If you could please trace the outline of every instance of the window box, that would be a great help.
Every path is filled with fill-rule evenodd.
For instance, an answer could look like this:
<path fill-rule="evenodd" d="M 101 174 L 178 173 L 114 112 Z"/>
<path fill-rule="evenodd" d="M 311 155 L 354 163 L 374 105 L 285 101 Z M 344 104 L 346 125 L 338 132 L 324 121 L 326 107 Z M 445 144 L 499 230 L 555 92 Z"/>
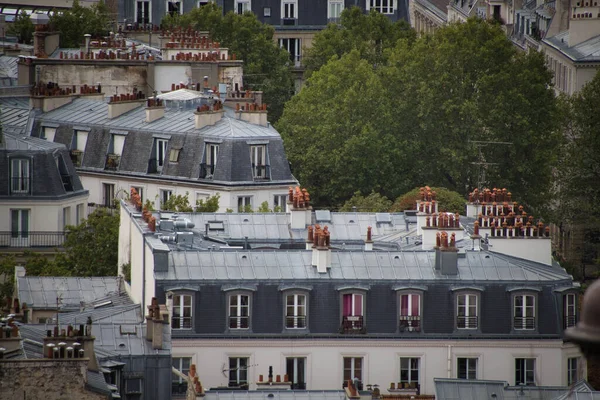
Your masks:
<path fill-rule="evenodd" d="M 120 162 L 120 156 L 116 154 L 107 154 L 105 164 L 105 170 L 115 171 L 118 169 Z"/>
<path fill-rule="evenodd" d="M 70 150 L 70 154 L 72 162 L 73 163 L 75 167 L 81 167 L 82 163 L 83 153 L 83 151 L 77 150 Z"/>
<path fill-rule="evenodd" d="M 205 164 L 207 163 L 201 163 L 200 166 L 200 176 L 198 176 L 202 179 L 213 179 L 215 169 L 215 165 Z"/>

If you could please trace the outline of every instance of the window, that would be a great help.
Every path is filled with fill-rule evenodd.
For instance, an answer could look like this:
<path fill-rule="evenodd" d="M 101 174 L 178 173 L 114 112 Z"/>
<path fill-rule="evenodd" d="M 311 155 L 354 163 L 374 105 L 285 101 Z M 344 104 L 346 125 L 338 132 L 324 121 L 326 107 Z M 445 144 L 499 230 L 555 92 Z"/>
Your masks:
<path fill-rule="evenodd" d="M 577 301 L 577 297 L 575 293 L 570 293 L 563 296 L 564 320 L 564 329 L 575 326 L 576 322 Z"/>
<path fill-rule="evenodd" d="M 478 358 L 457 358 L 457 379 L 477 379 L 477 366 Z"/>
<path fill-rule="evenodd" d="M 286 373 L 288 377 L 292 384 L 292 389 L 301 390 L 306 390 L 306 380 L 305 376 L 306 366 L 306 358 L 302 357 L 286 357 Z"/>
<path fill-rule="evenodd" d="M 250 309 L 250 299 L 249 295 L 239 294 L 234 294 L 229 296 L 229 329 L 249 329 Z"/>
<path fill-rule="evenodd" d="M 396 7 L 396 0 L 367 0 L 367 11 L 373 9 L 383 14 L 394 14 Z"/>
<path fill-rule="evenodd" d="M 29 216 L 30 210 L 22 209 L 11 209 L 11 238 L 28 238 L 29 228 Z"/>
<path fill-rule="evenodd" d="M 143 205 L 144 202 L 144 189 L 143 187 L 135 186 L 131 186 L 131 189 L 135 189 L 139 196 L 140 196 L 140 199 Z"/>
<path fill-rule="evenodd" d="M 42 138 L 50 142 L 54 142 L 54 140 L 56 132 L 56 128 L 52 127 L 43 127 L 42 130 Z"/>
<path fill-rule="evenodd" d="M 333 22 L 338 22 L 341 16 L 341 13 L 344 9 L 344 2 L 341 0 L 328 0 L 328 19 Z"/>
<path fill-rule="evenodd" d="M 202 8 L 200 7 L 207 5 L 209 2 L 209 0 L 199 0 L 197 6 L 198 8 Z"/>
<path fill-rule="evenodd" d="M 419 382 L 419 369 L 420 359 L 417 357 L 400 357 L 400 383 L 402 383 L 404 387 L 415 387 Z"/>
<path fill-rule="evenodd" d="M 110 208 L 114 206 L 115 192 L 115 184 L 104 183 L 102 184 L 103 188 L 103 205 L 104 207 L 108 207 Z"/>
<path fill-rule="evenodd" d="M 253 174 L 253 178 L 257 179 L 263 179 L 267 178 L 266 151 L 266 145 L 259 145 L 255 146 L 251 146 L 251 159 Z"/>
<path fill-rule="evenodd" d="M 63 231 L 69 225 L 71 225 L 71 207 L 64 207 L 63 210 Z"/>
<path fill-rule="evenodd" d="M 363 302 L 364 296 L 359 293 L 347 293 L 342 295 L 343 308 L 342 313 L 342 328 L 343 334 L 357 330 L 361 330 L 363 327 Z"/>
<path fill-rule="evenodd" d="M 77 204 L 76 207 L 76 219 L 75 221 L 77 225 L 81 224 L 82 220 L 85 218 L 84 211 L 84 204 Z"/>
<path fill-rule="evenodd" d="M 122 155 L 125 139 L 126 135 L 115 134 L 111 134 L 109 145 L 108 153 L 120 156 Z"/>
<path fill-rule="evenodd" d="M 457 328 L 462 329 L 478 329 L 477 302 L 477 295 L 473 294 L 459 294 L 457 297 Z"/>
<path fill-rule="evenodd" d="M 171 148 L 169 157 L 169 161 L 175 163 L 179 162 L 179 158 L 181 150 L 182 149 L 176 148 Z"/>
<path fill-rule="evenodd" d="M 514 330 L 531 330 L 535 329 L 535 297 L 532 295 L 514 295 Z"/>
<path fill-rule="evenodd" d="M 235 0 L 235 10 L 237 14 L 243 14 L 244 12 L 251 11 L 251 1 L 249 0 Z"/>
<path fill-rule="evenodd" d="M 297 17 L 297 1 L 295 0 L 282 0 L 281 17 L 281 18 L 286 19 L 296 19 Z"/>
<path fill-rule="evenodd" d="M 263 10 L 263 16 L 266 17 L 270 17 L 271 15 L 271 7 L 264 7 Z"/>
<path fill-rule="evenodd" d="M 363 357 L 343 357 L 343 378 L 345 383 L 349 380 L 357 380 L 362 381 Z"/>
<path fill-rule="evenodd" d="M 205 148 L 205 153 L 204 158 L 205 162 L 201 166 L 201 171 L 200 178 L 211 179 L 213 178 L 214 173 L 217 162 L 219 148 L 219 144 L 210 143 L 206 143 Z"/>
<path fill-rule="evenodd" d="M 570 386 L 574 384 L 579 381 L 578 365 L 579 365 L 580 358 L 578 357 L 572 357 L 567 359 L 567 385 Z"/>
<path fill-rule="evenodd" d="M 151 22 L 150 13 L 150 1 L 136 1 L 136 22 L 140 24 L 148 24 Z"/>
<path fill-rule="evenodd" d="M 142 392 L 142 378 L 131 378 L 127 379 L 125 383 L 126 383 L 125 388 L 126 386 L 126 394 L 141 394 Z"/>
<path fill-rule="evenodd" d="M 285 194 L 281 195 L 274 195 L 274 201 L 273 203 L 275 212 L 286 212 L 287 210 L 287 196 L 288 195 Z"/>
<path fill-rule="evenodd" d="M 181 1 L 175 0 L 167 0 L 167 13 L 172 16 L 176 15 L 177 14 L 182 14 L 183 12 Z"/>
<path fill-rule="evenodd" d="M 88 132 L 83 130 L 75 130 L 73 136 L 71 146 L 71 150 L 75 150 L 83 153 L 85 150 L 87 142 L 88 134 Z"/>
<path fill-rule="evenodd" d="M 286 296 L 286 310 L 285 327 L 289 329 L 301 329 L 307 327 L 306 320 L 306 295 L 300 294 L 291 294 Z"/>
<path fill-rule="evenodd" d="M 11 193 L 16 194 L 28 194 L 30 191 L 30 159 L 11 159 Z"/>
<path fill-rule="evenodd" d="M 162 139 L 158 139 L 154 138 L 154 154 L 155 168 L 150 168 L 154 170 L 148 172 L 161 172 L 163 167 L 166 155 L 167 143 L 168 145 L 168 140 Z"/>
<path fill-rule="evenodd" d="M 183 295 L 179 294 L 173 296 L 172 329 L 192 329 L 192 295 Z"/>
<path fill-rule="evenodd" d="M 172 190 L 164 189 L 160 189 L 159 194 L 160 192 L 160 199 L 159 197 L 160 203 L 160 209 L 163 209 L 164 206 L 172 196 Z"/>
<path fill-rule="evenodd" d="M 252 196 L 238 196 L 238 212 L 252 212 Z"/>
<path fill-rule="evenodd" d="M 516 358 L 515 361 L 515 386 L 522 385 L 535 385 L 535 358 Z"/>
<path fill-rule="evenodd" d="M 299 65 L 301 58 L 301 39 L 295 38 L 285 38 L 283 39 L 279 39 L 279 46 L 287 50 L 290 55 L 290 59 L 295 65 Z"/>
<path fill-rule="evenodd" d="M 407 294 L 400 294 L 400 331 L 416 332 L 420 331 L 420 294 L 405 293 Z"/>
<path fill-rule="evenodd" d="M 172 357 L 172 366 L 183 374 L 187 376 L 189 372 L 191 364 L 191 357 Z M 185 394 L 187 391 L 187 380 L 174 373 L 172 375 L 172 394 Z"/>
<path fill-rule="evenodd" d="M 235 387 L 248 385 L 248 373 L 247 371 L 249 363 L 249 359 L 246 357 L 229 357 L 229 387 Z"/>

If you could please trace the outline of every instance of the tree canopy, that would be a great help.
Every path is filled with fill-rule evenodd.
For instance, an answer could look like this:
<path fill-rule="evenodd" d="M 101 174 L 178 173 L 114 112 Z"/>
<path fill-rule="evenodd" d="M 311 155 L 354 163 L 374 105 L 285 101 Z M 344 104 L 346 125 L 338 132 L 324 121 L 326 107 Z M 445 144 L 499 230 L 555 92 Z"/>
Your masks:
<path fill-rule="evenodd" d="M 278 47 L 273 38 L 274 30 L 272 26 L 261 23 L 253 13 L 249 12 L 238 14 L 231 12 L 223 15 L 222 9 L 212 1 L 183 15 L 166 15 L 161 24 L 165 29 L 182 28 L 192 28 L 202 31 L 208 31 L 210 38 L 220 43 L 238 58 L 244 61 L 244 84 L 247 89 L 263 91 L 264 99 L 268 106 L 270 121 L 274 122 L 278 120 L 282 113 L 285 102 L 292 96 L 294 91 L 292 74 L 290 70 L 290 56 L 287 51 Z"/>
<path fill-rule="evenodd" d="M 518 53 L 499 26 L 472 18 L 465 23 L 448 25 L 429 35 L 413 40 L 407 35 L 385 50 L 382 62 L 376 65 L 356 48 L 338 59 L 332 58 L 309 78 L 304 88 L 287 105 L 278 127 L 284 139 L 288 156 L 297 177 L 309 190 L 318 205 L 335 206 L 349 199 L 357 189 L 362 193 L 378 192 L 393 199 L 415 187 L 427 185 L 447 188 L 464 196 L 477 185 L 507 187 L 533 211 L 545 202 L 551 186 L 559 139 L 557 104 L 551 85 L 551 74 L 547 69 L 542 55 L 538 52 Z"/>
<path fill-rule="evenodd" d="M 464 215 L 466 211 L 466 199 L 460 194 L 442 187 L 432 187 L 431 190 L 436 192 L 436 196 L 440 213 L 441 212 L 448 212 L 457 213 Z M 417 187 L 397 198 L 389 211 L 396 212 L 402 212 L 406 210 L 412 210 L 416 209 L 416 201 L 420 199 L 420 188 Z"/>
<path fill-rule="evenodd" d="M 60 32 L 60 47 L 79 47 L 83 43 L 85 34 L 89 34 L 93 37 L 99 37 L 106 36 L 110 33 L 112 23 L 109 10 L 103 0 L 101 0 L 90 7 L 84 7 L 79 4 L 79 0 L 73 0 L 72 7 L 59 13 L 54 13 L 50 19 L 50 24 L 55 30 Z"/>
<path fill-rule="evenodd" d="M 17 37 L 19 43 L 30 44 L 32 43 L 33 36 L 34 30 L 34 26 L 29 15 L 24 9 L 19 15 L 17 15 L 13 23 L 8 26 L 7 33 L 13 35 Z"/>
<path fill-rule="evenodd" d="M 402 20 L 393 23 L 387 16 L 373 10 L 366 15 L 360 7 L 354 6 L 343 10 L 339 24 L 330 24 L 323 30 L 317 34 L 312 42 L 311 47 L 304 51 L 303 62 L 306 68 L 306 75 L 309 76 L 324 65 L 333 57 L 339 58 L 353 50 L 357 50 L 362 58 L 374 65 L 385 61 L 387 50 L 394 47 L 399 39 L 406 39 L 413 42 L 417 35 L 407 22 Z"/>
<path fill-rule="evenodd" d="M 376 192 L 372 192 L 367 196 L 363 196 L 360 192 L 356 192 L 349 200 L 344 203 L 340 210 L 342 212 L 346 212 L 353 211 L 355 206 L 357 212 L 389 212 L 392 205 L 392 201 Z"/>

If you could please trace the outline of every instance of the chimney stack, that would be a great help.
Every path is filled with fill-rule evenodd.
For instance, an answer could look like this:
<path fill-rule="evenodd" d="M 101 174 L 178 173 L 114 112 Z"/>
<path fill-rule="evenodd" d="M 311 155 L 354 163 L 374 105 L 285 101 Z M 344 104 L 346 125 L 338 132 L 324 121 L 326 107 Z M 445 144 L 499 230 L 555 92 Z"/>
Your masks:
<path fill-rule="evenodd" d="M 165 109 L 162 99 L 157 98 L 155 91 L 154 97 L 147 100 L 146 115 L 146 123 L 150 123 L 163 117 Z"/>
<path fill-rule="evenodd" d="M 195 129 L 201 129 L 206 126 L 212 126 L 222 119 L 224 112 L 222 104 L 220 101 L 216 101 L 212 106 L 206 105 L 199 106 L 194 114 L 195 118 Z"/>
<path fill-rule="evenodd" d="M 455 235 L 454 233 L 449 237 L 447 232 L 438 232 L 436 236 L 435 261 L 435 269 L 444 275 L 458 275 L 458 250 L 455 243 Z"/>
<path fill-rule="evenodd" d="M 288 193 L 287 209 L 290 215 L 290 221 L 291 229 L 305 229 L 307 225 L 310 225 L 312 216 L 311 213 L 312 208 L 310 205 L 310 196 L 306 189 L 301 190 L 299 186 L 294 189 L 290 186 Z"/>
<path fill-rule="evenodd" d="M 94 344 L 95 338 L 92 334 L 92 321 L 89 316 L 85 325 L 81 324 L 77 330 L 77 326 L 68 325 L 66 329 L 60 329 L 56 325 L 53 330 L 48 330 L 44 342 L 44 349 L 45 358 L 57 359 L 74 358 L 89 358 L 87 369 L 91 371 L 99 371 L 99 368 L 94 349 Z"/>
<path fill-rule="evenodd" d="M 331 256 L 330 237 L 330 233 L 327 226 L 325 226 L 322 231 L 317 224 L 313 233 L 313 242 L 312 255 L 313 265 L 317 267 L 317 273 L 327 273 L 327 269 L 331 267 Z"/>
<path fill-rule="evenodd" d="M 241 106 L 237 102 L 236 107 L 235 115 L 236 119 L 242 120 L 256 125 L 260 125 L 266 127 L 268 126 L 267 115 L 267 104 L 246 103 L 245 106 Z"/>
<path fill-rule="evenodd" d="M 146 339 L 152 342 L 152 349 L 163 349 L 164 331 L 164 326 L 169 324 L 169 314 L 165 305 L 159 305 L 156 297 L 153 297 L 151 301 L 151 305 L 148 306 L 148 314 L 146 317 Z"/>
<path fill-rule="evenodd" d="M 372 251 L 373 249 L 372 231 L 372 227 L 370 225 L 367 229 L 367 238 L 365 242 L 365 251 Z"/>
<path fill-rule="evenodd" d="M 419 188 L 419 198 L 416 202 L 417 210 L 417 235 L 423 235 L 422 228 L 425 225 L 425 221 L 427 216 L 438 212 L 438 204 L 436 200 L 437 194 L 428 186 Z"/>

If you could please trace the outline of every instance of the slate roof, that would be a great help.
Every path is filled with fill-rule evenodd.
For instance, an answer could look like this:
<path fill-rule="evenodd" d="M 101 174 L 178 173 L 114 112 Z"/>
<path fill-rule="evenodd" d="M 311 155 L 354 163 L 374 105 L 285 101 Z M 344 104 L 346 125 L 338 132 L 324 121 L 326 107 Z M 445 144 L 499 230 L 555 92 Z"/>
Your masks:
<path fill-rule="evenodd" d="M 211 390 L 207 391 L 204 398 L 208 400 L 256 400 L 260 399 L 289 400 L 345 400 L 346 396 L 344 391 L 311 391 L 287 390 L 283 391 L 273 390 L 247 391 L 215 391 Z"/>
<path fill-rule="evenodd" d="M 594 392 L 587 382 L 581 381 L 571 387 L 560 387 L 526 386 L 520 387 L 508 386 L 508 383 L 504 381 L 482 380 L 473 380 L 434 378 L 435 389 L 436 393 L 436 399 L 443 400 L 471 400 L 490 399 L 494 393 L 496 400 L 587 400 L 600 399 L 600 392 Z"/>
<path fill-rule="evenodd" d="M 447 20 L 447 16 L 449 1 L 447 0 L 415 0 L 424 7 L 429 10 L 442 20 L 445 21 Z"/>
<path fill-rule="evenodd" d="M 22 303 L 27 303 L 29 308 L 38 309 L 56 309 L 56 297 L 61 296 L 61 310 L 79 310 L 82 303 L 89 305 L 111 294 L 118 294 L 120 291 L 120 278 L 116 277 L 44 277 L 27 276 L 17 278 L 17 283 L 18 297 Z"/>
<path fill-rule="evenodd" d="M 454 276 L 443 275 L 434 269 L 435 255 L 433 251 L 400 251 L 396 252 L 374 251 L 331 251 L 331 267 L 326 274 L 320 274 L 312 264 L 312 251 L 255 251 L 206 251 L 202 252 L 186 251 L 173 251 L 169 253 L 169 268 L 166 272 L 155 271 L 156 280 L 173 281 L 180 281 L 198 280 L 202 281 L 253 280 L 269 281 L 288 280 L 349 280 L 372 281 L 388 280 L 425 282 L 456 281 L 480 283 L 495 282 L 550 283 L 563 281 L 571 283 L 572 279 L 565 270 L 556 266 L 550 267 L 516 258 L 484 251 L 478 252 L 467 251 L 464 257 L 458 257 L 458 274 Z"/>
<path fill-rule="evenodd" d="M 574 46 L 568 46 L 569 38 L 569 31 L 566 30 L 552 37 L 543 39 L 543 42 L 561 52 L 567 57 L 576 62 L 580 62 L 584 63 L 589 62 L 600 62 L 600 35 L 596 36 Z"/>

